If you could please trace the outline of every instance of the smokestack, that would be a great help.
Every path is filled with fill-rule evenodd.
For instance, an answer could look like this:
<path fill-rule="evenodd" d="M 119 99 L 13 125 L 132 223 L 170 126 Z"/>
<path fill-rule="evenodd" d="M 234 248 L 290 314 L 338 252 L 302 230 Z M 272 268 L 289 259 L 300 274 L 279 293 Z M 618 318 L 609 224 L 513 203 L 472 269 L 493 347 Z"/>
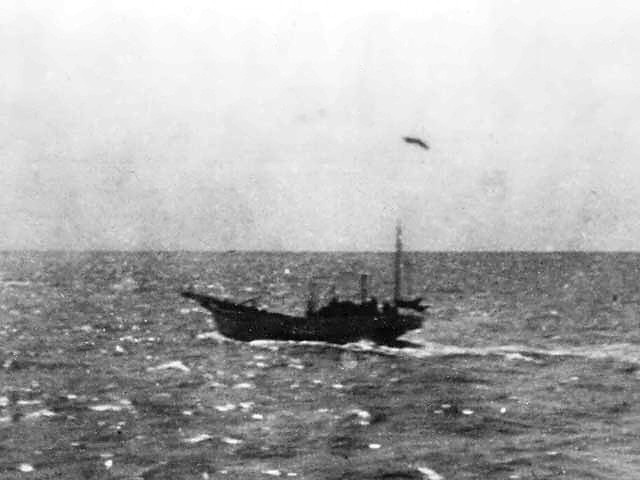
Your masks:
<path fill-rule="evenodd" d="M 368 276 L 366 273 L 362 273 L 360 277 L 360 297 L 361 303 L 365 303 L 368 299 Z"/>
<path fill-rule="evenodd" d="M 402 287 L 401 289 L 402 266 L 402 233 L 401 224 L 399 220 L 396 227 L 396 248 L 394 262 L 394 301 L 398 302 L 397 301 L 401 299 L 401 295 Z"/>
<path fill-rule="evenodd" d="M 318 287 L 315 281 L 311 280 L 309 283 L 309 294 L 307 302 L 307 314 L 312 314 L 317 310 L 318 304 Z"/>

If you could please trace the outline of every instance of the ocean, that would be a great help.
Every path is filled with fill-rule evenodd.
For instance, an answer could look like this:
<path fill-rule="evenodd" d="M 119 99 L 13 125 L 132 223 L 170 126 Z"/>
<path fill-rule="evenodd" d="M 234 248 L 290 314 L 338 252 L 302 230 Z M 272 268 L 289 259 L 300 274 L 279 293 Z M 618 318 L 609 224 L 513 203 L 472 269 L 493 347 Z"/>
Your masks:
<path fill-rule="evenodd" d="M 631 253 L 407 253 L 413 275 L 406 288 L 429 304 L 422 329 L 405 335 L 413 347 L 400 349 L 363 342 L 339 346 L 316 342 L 232 341 L 217 334 L 211 314 L 179 295 L 182 288 L 244 300 L 281 312 L 302 313 L 310 278 L 319 279 L 326 298 L 333 284 L 342 298 L 358 298 L 357 273 L 369 272 L 372 292 L 381 300 L 393 295 L 391 253 L 0 252 L 0 479 L 284 479 L 639 479 L 640 471 L 640 254 Z"/>

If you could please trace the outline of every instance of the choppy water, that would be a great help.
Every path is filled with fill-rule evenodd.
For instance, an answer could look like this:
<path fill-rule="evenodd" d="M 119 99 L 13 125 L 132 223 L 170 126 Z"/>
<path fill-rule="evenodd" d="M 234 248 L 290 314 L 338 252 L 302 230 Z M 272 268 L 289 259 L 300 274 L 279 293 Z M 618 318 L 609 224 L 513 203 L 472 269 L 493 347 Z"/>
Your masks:
<path fill-rule="evenodd" d="M 335 281 L 342 296 L 357 295 L 355 271 L 372 273 L 372 291 L 380 298 L 391 296 L 392 258 L 389 254 L 192 253 L 0 253 L 0 478 L 180 478 L 439 479 L 640 478 L 640 321 L 640 254 L 533 253 L 408 254 L 415 267 L 411 289 L 432 304 L 423 329 L 406 336 L 416 347 L 397 349 L 362 342 L 339 347 L 315 342 L 234 342 L 217 335 L 211 315 L 177 295 L 183 286 L 243 300 L 249 299 L 275 310 L 298 314 L 303 309 L 309 277 L 324 278 L 326 287 Z"/>

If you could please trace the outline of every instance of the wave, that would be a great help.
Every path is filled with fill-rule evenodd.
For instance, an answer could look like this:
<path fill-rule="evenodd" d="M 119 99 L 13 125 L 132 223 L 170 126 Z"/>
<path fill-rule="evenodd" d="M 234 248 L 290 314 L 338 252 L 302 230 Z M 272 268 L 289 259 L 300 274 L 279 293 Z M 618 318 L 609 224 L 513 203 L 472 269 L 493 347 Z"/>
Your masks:
<path fill-rule="evenodd" d="M 542 357 L 580 357 L 593 360 L 601 360 L 608 359 L 640 365 L 640 344 L 622 343 L 575 346 L 551 346 L 547 348 L 535 348 L 521 344 L 475 347 L 463 347 L 432 342 L 424 342 L 417 348 L 397 348 L 359 342 L 347 346 L 352 349 L 378 351 L 382 353 L 419 358 L 466 355 L 471 356 L 501 356 L 509 360 L 542 363 Z"/>
<path fill-rule="evenodd" d="M 30 281 L 8 280 L 2 280 L 4 281 L 0 281 L 0 285 L 2 285 L 2 287 L 28 287 L 30 286 L 34 283 Z"/>
<path fill-rule="evenodd" d="M 580 357 L 595 360 L 609 359 L 640 365 L 640 344 L 622 343 L 573 346 L 552 345 L 548 348 L 533 347 L 522 344 L 517 344 L 474 347 L 465 347 L 422 341 L 417 344 L 413 338 L 409 347 L 395 347 L 377 344 L 371 341 L 363 340 L 342 345 L 319 341 L 269 340 L 255 340 L 247 343 L 253 347 L 275 350 L 292 346 L 329 348 L 355 352 L 364 352 L 388 356 L 419 358 L 458 356 L 501 356 L 508 360 L 542 363 L 544 357 Z M 214 331 L 199 334 L 197 338 L 202 339 L 210 339 L 220 342 L 228 342 L 242 344 L 246 343 L 228 338 Z"/>

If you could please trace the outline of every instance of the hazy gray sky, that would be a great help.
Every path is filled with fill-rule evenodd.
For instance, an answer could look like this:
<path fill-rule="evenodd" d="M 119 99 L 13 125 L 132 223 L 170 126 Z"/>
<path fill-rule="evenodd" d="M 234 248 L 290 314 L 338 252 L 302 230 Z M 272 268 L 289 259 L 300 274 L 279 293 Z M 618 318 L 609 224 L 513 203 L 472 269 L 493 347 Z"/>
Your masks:
<path fill-rule="evenodd" d="M 269 1 L 197 2 L 117 1 L 29 2 L 18 0 L 0 3 L 0 248 L 111 249 L 272 249 L 319 250 L 392 249 L 395 217 L 403 218 L 407 247 L 414 249 L 640 249 L 640 3 L 633 1 L 427 2 Z M 433 146 L 428 153 L 401 142 L 402 135 L 420 135 Z"/>

